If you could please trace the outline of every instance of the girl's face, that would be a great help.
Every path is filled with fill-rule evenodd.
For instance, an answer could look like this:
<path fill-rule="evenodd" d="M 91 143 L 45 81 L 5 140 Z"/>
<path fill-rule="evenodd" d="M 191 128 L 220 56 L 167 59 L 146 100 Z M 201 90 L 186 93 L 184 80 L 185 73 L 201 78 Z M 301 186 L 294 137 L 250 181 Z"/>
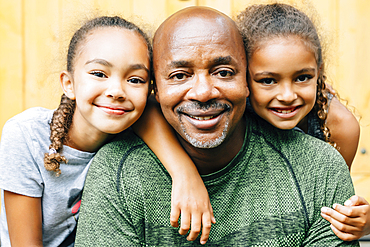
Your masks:
<path fill-rule="evenodd" d="M 314 105 L 316 100 L 316 88 L 319 72 L 314 53 L 309 49 L 305 45 L 299 38 L 292 36 L 293 37 L 274 38 L 263 43 L 252 55 L 249 61 L 249 75 L 250 101 L 256 113 L 261 117 L 276 127 L 282 129 L 292 129 L 310 112 Z"/>
<path fill-rule="evenodd" d="M 87 37 L 77 52 L 74 65 L 74 72 L 72 76 L 71 85 L 72 96 L 68 96 L 76 99 L 76 109 L 73 118 L 73 126 L 78 126 L 79 130 L 92 135 L 96 134 L 115 134 L 124 130 L 133 124 L 140 116 L 143 112 L 146 104 L 148 93 L 150 76 L 149 72 L 150 66 L 147 46 L 143 39 L 135 32 L 121 28 L 111 27 L 104 27 L 92 31 Z"/>

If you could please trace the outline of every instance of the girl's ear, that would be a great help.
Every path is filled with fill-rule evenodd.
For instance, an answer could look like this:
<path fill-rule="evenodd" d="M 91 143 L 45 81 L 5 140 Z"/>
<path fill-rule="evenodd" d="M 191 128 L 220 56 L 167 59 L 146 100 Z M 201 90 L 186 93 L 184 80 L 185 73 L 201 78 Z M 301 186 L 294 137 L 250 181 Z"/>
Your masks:
<path fill-rule="evenodd" d="M 75 96 L 73 84 L 73 79 L 72 75 L 68 72 L 66 71 L 62 71 L 60 75 L 60 81 L 62 89 L 65 95 L 72 100 L 75 100 Z"/>

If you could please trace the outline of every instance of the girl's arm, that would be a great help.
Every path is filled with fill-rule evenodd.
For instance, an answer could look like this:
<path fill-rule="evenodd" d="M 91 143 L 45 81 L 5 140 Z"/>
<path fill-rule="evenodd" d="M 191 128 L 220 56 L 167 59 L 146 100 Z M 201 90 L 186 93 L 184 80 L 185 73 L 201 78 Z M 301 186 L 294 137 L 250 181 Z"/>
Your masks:
<path fill-rule="evenodd" d="M 334 204 L 333 209 L 325 207 L 321 209 L 321 216 L 331 223 L 331 227 L 334 233 L 341 239 L 345 241 L 349 241 L 356 240 L 365 235 L 370 234 L 370 206 L 368 202 L 363 198 L 355 195 L 345 202 L 344 205 Z"/>
<path fill-rule="evenodd" d="M 322 208 L 321 216 L 331 223 L 331 228 L 336 235 L 343 240 L 348 241 L 359 239 L 361 237 L 370 233 L 370 207 L 368 202 L 364 198 L 357 196 L 353 196 L 342 205 L 336 204 L 333 205 L 333 209 L 326 207 Z M 360 127 L 358 121 L 348 109 L 335 97 L 333 97 L 329 110 L 327 121 L 327 125 L 331 133 L 331 140 L 337 144 L 337 148 L 345 160 L 349 168 L 350 169 L 358 147 L 360 132 Z"/>
<path fill-rule="evenodd" d="M 208 239 L 211 226 L 215 221 L 207 191 L 195 165 L 179 143 L 173 130 L 164 118 L 161 112 L 159 105 L 152 96 L 149 98 L 147 106 L 141 118 L 132 126 L 134 130 L 146 143 L 159 159 L 172 177 L 172 191 L 171 214 L 170 219 L 172 227 L 179 227 L 178 220 L 181 213 L 181 225 L 179 231 L 181 235 L 187 234 L 191 225 L 191 231 L 187 239 L 191 241 L 195 240 L 202 229 L 202 233 L 200 242 L 205 244 Z"/>
<path fill-rule="evenodd" d="M 345 160 L 349 168 L 350 169 L 357 150 L 360 134 L 360 128 L 359 124 L 357 120 L 351 112 L 334 96 L 329 108 L 327 120 L 327 127 L 329 128 L 331 135 L 331 140 L 337 144 L 337 148 Z"/>
<path fill-rule="evenodd" d="M 41 198 L 36 198 L 25 196 L 7 191 L 4 191 L 4 203 L 5 207 L 8 226 L 9 237 L 10 237 L 11 246 L 15 247 L 22 246 L 32 246 L 34 247 L 43 246 L 42 235 L 42 221 L 41 202 Z"/>

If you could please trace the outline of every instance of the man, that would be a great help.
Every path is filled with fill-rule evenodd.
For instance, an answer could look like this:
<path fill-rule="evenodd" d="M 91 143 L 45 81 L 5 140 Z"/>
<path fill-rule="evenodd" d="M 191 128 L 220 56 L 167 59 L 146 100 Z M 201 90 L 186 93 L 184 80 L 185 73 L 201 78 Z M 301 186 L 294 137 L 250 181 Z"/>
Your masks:
<path fill-rule="evenodd" d="M 326 143 L 294 131 L 279 131 L 255 115 L 244 114 L 246 98 L 249 94 L 246 81 L 246 58 L 242 40 L 234 23 L 230 18 L 210 8 L 192 7 L 178 12 L 169 18 L 159 27 L 154 38 L 154 66 L 156 82 L 156 96 L 166 119 L 175 130 L 181 144 L 193 160 L 207 187 L 217 221 L 212 227 L 207 246 L 335 246 L 340 244 L 358 247 L 358 242 L 343 242 L 331 231 L 329 223 L 320 216 L 320 208 L 338 202 L 343 202 L 354 193 L 346 164 L 338 153 Z M 119 139 L 103 147 L 97 155 L 90 169 L 85 188 L 77 234 L 76 245 L 87 246 L 192 246 L 200 245 L 199 240 L 190 243 L 171 226 L 169 220 L 171 201 L 171 178 L 159 161 L 146 145 L 137 136 L 127 131 Z"/>

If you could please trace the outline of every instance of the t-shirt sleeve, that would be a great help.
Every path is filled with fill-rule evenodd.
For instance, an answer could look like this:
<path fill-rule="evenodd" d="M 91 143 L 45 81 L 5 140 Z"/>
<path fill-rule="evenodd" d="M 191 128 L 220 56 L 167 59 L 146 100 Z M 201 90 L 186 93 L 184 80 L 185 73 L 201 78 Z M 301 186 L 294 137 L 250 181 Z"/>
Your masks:
<path fill-rule="evenodd" d="M 34 156 L 35 152 L 40 152 L 40 150 L 35 150 L 33 143 L 38 140 L 33 140 L 31 132 L 27 132 L 25 128 L 21 128 L 20 123 L 11 119 L 4 126 L 2 133 L 0 147 L 0 187 L 1 189 L 28 196 L 33 197 L 41 197 L 43 189 L 43 182 L 38 165 Z"/>
<path fill-rule="evenodd" d="M 323 247 L 328 246 L 359 246 L 358 241 L 344 241 L 338 238 L 330 228 L 330 223 L 320 216 L 320 210 L 322 206 L 330 207 L 335 203 L 342 204 L 354 194 L 354 190 L 351 178 L 347 166 L 339 153 L 334 150 L 330 147 L 326 153 L 326 157 L 322 158 L 324 162 L 320 165 L 322 169 L 317 169 L 320 175 L 319 184 L 316 188 L 312 188 L 315 190 L 315 208 L 314 210 L 315 214 L 311 223 L 308 233 L 303 246 L 318 246 Z"/>
<path fill-rule="evenodd" d="M 132 223 L 130 214 L 124 199 L 124 192 L 119 189 L 119 183 L 117 186 L 117 177 L 120 161 L 115 154 L 109 153 L 110 148 L 103 147 L 94 158 L 86 179 L 82 200 L 76 238 L 75 247 L 82 246 L 86 247 L 91 246 L 141 246 L 136 232 Z"/>

